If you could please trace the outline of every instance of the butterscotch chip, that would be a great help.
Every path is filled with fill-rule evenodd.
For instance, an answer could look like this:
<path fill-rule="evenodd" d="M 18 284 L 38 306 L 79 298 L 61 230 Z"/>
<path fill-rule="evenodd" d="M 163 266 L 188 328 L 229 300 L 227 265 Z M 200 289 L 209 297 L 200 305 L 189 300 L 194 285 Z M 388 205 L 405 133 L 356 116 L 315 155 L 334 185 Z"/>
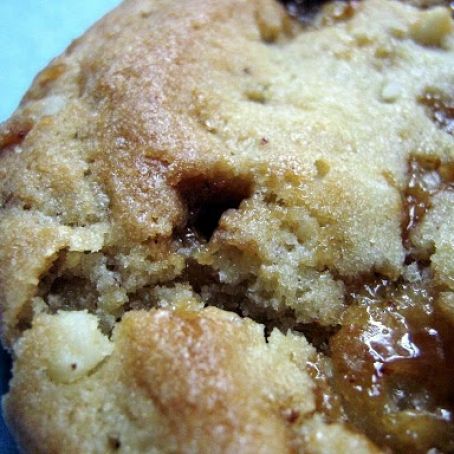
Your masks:
<path fill-rule="evenodd" d="M 453 21 L 449 6 L 437 1 L 278 2 L 274 0 L 126 0 L 51 63 L 37 78 L 10 120 L 0 126 L 0 270 L 1 340 L 14 357 L 13 377 L 3 403 L 5 418 L 23 453 L 134 453 L 201 452 L 211 453 L 454 452 L 454 315 L 454 141 L 452 130 L 454 47 Z"/>

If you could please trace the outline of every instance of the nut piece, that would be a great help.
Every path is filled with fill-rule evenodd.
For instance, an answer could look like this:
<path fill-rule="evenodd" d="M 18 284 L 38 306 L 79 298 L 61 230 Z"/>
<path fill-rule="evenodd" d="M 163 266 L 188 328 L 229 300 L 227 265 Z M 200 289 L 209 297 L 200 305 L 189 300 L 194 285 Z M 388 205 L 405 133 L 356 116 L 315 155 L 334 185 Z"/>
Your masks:
<path fill-rule="evenodd" d="M 410 26 L 410 32 L 411 38 L 422 45 L 431 46 L 441 46 L 446 35 L 452 32 L 453 28 L 453 22 L 448 9 L 443 7 L 437 7 L 430 10 L 422 12 L 418 20 Z"/>

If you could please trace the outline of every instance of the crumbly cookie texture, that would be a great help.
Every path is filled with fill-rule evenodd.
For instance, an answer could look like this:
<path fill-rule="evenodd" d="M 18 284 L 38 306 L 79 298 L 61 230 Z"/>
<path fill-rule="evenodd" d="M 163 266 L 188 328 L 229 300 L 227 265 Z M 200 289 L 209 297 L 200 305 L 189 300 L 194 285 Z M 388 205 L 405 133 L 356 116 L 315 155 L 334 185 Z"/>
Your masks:
<path fill-rule="evenodd" d="M 69 453 L 140 452 L 378 452 L 382 449 L 398 452 L 454 451 L 453 363 L 454 285 L 454 37 L 451 11 L 438 2 L 373 0 L 358 2 L 326 2 L 299 23 L 275 0 L 126 0 L 39 74 L 12 118 L 0 126 L 0 270 L 1 340 L 15 357 L 11 389 L 3 402 L 6 419 L 23 452 Z"/>
<path fill-rule="evenodd" d="M 66 318 L 71 316 L 80 327 L 79 338 L 71 338 L 72 345 L 86 344 L 85 332 L 97 317 L 83 312 L 64 312 L 38 317 L 32 330 L 26 333 L 16 346 L 16 382 L 5 402 L 7 413 L 11 407 L 12 421 L 30 452 L 60 452 L 61 446 L 65 446 L 65 452 L 110 452 L 117 448 L 129 452 L 148 452 L 153 449 L 165 452 L 282 452 L 291 448 L 291 426 L 284 414 L 291 411 L 304 415 L 314 410 L 312 384 L 305 370 L 305 363 L 314 351 L 303 338 L 274 331 L 266 343 L 261 325 L 215 308 L 209 308 L 200 312 L 159 310 L 129 312 L 113 334 L 112 353 L 106 360 L 101 351 L 96 353 L 98 363 L 95 369 L 81 374 L 71 387 L 67 385 L 66 370 L 56 356 L 65 354 L 67 344 L 61 335 L 66 329 Z M 94 355 L 89 349 L 80 350 L 80 357 L 72 359 L 77 364 L 89 362 Z M 110 341 L 97 330 L 96 336 L 102 336 L 106 345 Z M 43 411 L 46 415 L 46 425 L 40 422 Z M 37 430 L 30 436 L 30 426 Z"/>

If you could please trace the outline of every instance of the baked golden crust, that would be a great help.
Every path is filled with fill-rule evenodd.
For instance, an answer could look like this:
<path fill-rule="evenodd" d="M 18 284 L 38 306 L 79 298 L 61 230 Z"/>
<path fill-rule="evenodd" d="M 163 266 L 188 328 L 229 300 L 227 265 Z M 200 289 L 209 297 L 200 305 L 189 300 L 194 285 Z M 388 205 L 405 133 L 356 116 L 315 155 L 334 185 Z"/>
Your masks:
<path fill-rule="evenodd" d="M 40 317 L 30 332 L 19 342 L 14 385 L 4 405 L 12 423 L 22 437 L 22 446 L 31 452 L 61 452 L 61 445 L 65 446 L 65 452 L 115 452 L 116 439 L 125 452 L 148 452 L 152 449 L 171 452 L 287 452 L 291 446 L 291 428 L 285 416 L 288 410 L 306 414 L 314 409 L 311 382 L 305 371 L 305 362 L 314 352 L 301 337 L 282 335 L 276 331 L 266 344 L 262 327 L 249 320 L 212 308 L 202 312 L 172 311 L 131 312 L 126 315 L 113 336 L 114 349 L 111 355 L 93 371 L 68 386 L 66 376 L 54 373 L 50 382 L 47 371 L 57 361 L 51 350 L 63 347 L 68 328 L 61 332 L 62 321 L 54 322 L 64 314 Z M 73 322 L 82 327 L 94 316 L 86 314 Z M 43 412 L 47 415 L 46 425 L 41 420 Z"/>
<path fill-rule="evenodd" d="M 376 449 L 365 436 L 351 432 L 341 402 L 328 409 L 316 396 L 349 401 L 348 390 L 340 399 L 330 380 L 346 365 L 334 357 L 333 373 L 326 338 L 341 328 L 333 345 L 344 345 L 346 332 L 368 333 L 360 307 L 365 299 L 357 287 L 378 277 L 388 282 L 399 301 L 410 284 L 427 297 L 428 314 L 397 308 L 398 315 L 435 330 L 442 334 L 453 319 L 454 249 L 452 99 L 454 52 L 453 23 L 448 9 L 438 5 L 425 10 L 389 0 L 372 0 L 346 5 L 331 2 L 305 26 L 292 19 L 281 5 L 271 0 L 126 0 L 38 75 L 18 110 L 0 129 L 0 292 L 2 341 L 15 355 L 14 379 L 5 403 L 5 415 L 25 452 L 90 452 L 223 451 L 258 452 L 332 452 L 335 445 L 371 453 Z M 63 331 L 78 324 L 95 346 L 89 359 L 78 350 L 65 351 Z M 417 450 L 422 446 L 454 450 L 449 440 L 442 445 L 419 431 L 393 448 Z M 442 396 L 421 411 L 436 412 L 454 411 Z M 419 179 L 413 187 L 410 162 L 417 162 Z M 381 445 L 381 432 L 359 427 Z M 276 328 L 267 341 L 260 323 Z M 73 372 L 68 356 L 83 361 Z M 227 311 L 235 311 L 256 321 L 241 319 Z M 304 335 L 319 348 L 319 354 L 305 341 Z M 324 380 L 314 376 L 312 362 Z"/>
<path fill-rule="evenodd" d="M 111 350 L 100 341 L 91 343 L 100 364 L 85 368 L 86 355 L 74 355 L 76 368 L 67 371 L 59 359 L 70 332 L 75 329 L 74 337 L 69 335 L 73 343 L 84 342 L 84 337 L 102 334 L 90 334 L 95 317 L 86 313 L 61 313 L 52 316 L 44 315 L 37 319 L 32 330 L 27 332 L 16 346 L 15 376 L 10 393 L 5 401 L 6 412 L 26 451 L 58 453 L 65 445 L 65 452 L 113 452 L 119 449 L 129 452 L 293 452 L 302 446 L 302 438 L 293 427 L 316 410 L 311 382 L 306 370 L 306 362 L 315 357 L 315 352 L 302 337 L 273 331 L 266 343 L 262 325 L 212 307 L 204 310 L 169 310 L 133 311 L 125 316 L 114 332 Z M 371 444 L 340 426 L 339 439 L 345 438 L 349 444 L 374 450 Z M 331 430 L 320 421 L 308 425 L 306 431 Z"/>

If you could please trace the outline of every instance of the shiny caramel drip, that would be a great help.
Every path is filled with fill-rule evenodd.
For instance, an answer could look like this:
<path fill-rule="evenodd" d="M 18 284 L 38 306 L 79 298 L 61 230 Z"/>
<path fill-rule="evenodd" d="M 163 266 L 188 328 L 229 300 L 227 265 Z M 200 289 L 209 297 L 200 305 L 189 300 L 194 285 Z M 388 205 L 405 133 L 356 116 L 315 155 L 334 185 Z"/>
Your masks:
<path fill-rule="evenodd" d="M 331 340 L 331 347 L 334 375 L 334 388 L 340 394 L 349 419 L 379 445 L 391 448 L 397 452 L 424 453 L 432 448 L 451 453 L 454 449 L 454 346 L 454 335 L 452 328 L 436 310 L 437 291 L 421 284 L 395 284 L 381 279 L 364 285 L 363 290 L 352 292 L 351 296 L 354 302 L 346 312 L 340 330 Z"/>

